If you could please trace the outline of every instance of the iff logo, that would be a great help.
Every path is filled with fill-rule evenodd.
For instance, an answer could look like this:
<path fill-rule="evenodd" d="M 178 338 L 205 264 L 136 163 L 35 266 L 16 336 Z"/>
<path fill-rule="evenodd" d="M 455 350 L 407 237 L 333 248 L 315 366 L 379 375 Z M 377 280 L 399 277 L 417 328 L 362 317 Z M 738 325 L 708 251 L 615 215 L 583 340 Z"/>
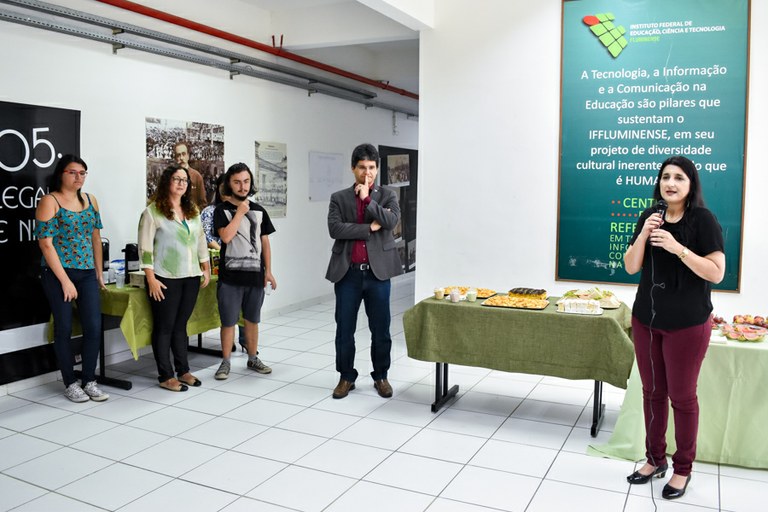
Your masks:
<path fill-rule="evenodd" d="M 616 26 L 613 22 L 615 16 L 610 13 L 603 13 L 601 14 L 585 16 L 582 21 L 589 27 L 592 32 L 600 41 L 615 59 L 629 43 L 623 35 L 627 32 L 623 26 Z"/>

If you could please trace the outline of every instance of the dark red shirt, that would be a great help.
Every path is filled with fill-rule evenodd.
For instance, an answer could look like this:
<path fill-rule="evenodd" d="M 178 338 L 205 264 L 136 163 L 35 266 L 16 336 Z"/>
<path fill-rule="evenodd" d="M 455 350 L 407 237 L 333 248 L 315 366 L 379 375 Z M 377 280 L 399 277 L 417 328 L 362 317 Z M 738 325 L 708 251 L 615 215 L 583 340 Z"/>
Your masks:
<path fill-rule="evenodd" d="M 368 258 L 366 244 L 366 240 L 356 240 L 353 245 L 351 256 L 351 261 L 353 264 L 368 263 Z M 357 217 L 357 223 L 364 223 L 365 217 L 365 209 L 371 201 L 370 193 L 374 192 L 372 186 L 369 190 L 369 196 L 364 200 L 362 200 L 356 195 Z"/>

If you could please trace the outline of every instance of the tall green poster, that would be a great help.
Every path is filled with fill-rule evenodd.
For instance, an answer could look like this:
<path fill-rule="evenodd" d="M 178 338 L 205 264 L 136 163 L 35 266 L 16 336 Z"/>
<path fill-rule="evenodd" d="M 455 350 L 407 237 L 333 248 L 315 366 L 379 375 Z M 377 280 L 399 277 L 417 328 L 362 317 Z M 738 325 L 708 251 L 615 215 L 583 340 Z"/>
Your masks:
<path fill-rule="evenodd" d="M 727 265 L 724 279 L 716 288 L 737 291 L 739 284 L 743 204 L 748 56 L 749 0 L 571 0 L 563 3 L 561 129 L 557 272 L 556 279 L 616 283 L 636 283 L 639 275 L 629 276 L 623 268 L 623 256 L 641 211 L 654 205 L 652 194 L 661 162 L 672 155 L 683 155 L 695 162 L 701 178 L 706 206 L 716 215 L 723 229 Z"/>

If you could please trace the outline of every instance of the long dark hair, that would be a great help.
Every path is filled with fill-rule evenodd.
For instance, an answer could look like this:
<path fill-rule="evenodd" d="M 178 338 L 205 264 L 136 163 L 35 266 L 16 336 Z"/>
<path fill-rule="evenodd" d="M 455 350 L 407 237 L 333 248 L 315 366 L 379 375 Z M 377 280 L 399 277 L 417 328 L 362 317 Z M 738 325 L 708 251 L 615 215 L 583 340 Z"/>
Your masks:
<path fill-rule="evenodd" d="M 197 207 L 191 199 L 191 193 L 192 185 L 190 180 L 188 171 L 175 163 L 168 166 L 162 173 L 155 193 L 152 199 L 159 211 L 169 220 L 173 220 L 173 209 L 170 200 L 170 194 L 171 178 L 176 172 L 180 170 L 184 172 L 188 181 L 187 189 L 181 197 L 181 204 L 182 210 L 186 217 L 190 219 L 196 217 L 199 213 Z"/>
<path fill-rule="evenodd" d="M 61 190 L 63 174 L 67 166 L 72 163 L 76 163 L 83 166 L 86 172 L 88 168 L 86 163 L 79 156 L 72 154 L 66 154 L 61 157 L 56 166 L 53 174 L 50 178 L 49 187 L 50 191 L 60 192 Z M 82 195 L 81 189 L 78 189 L 76 193 L 81 206 L 86 205 Z"/>
<path fill-rule="evenodd" d="M 657 177 L 657 181 L 653 193 L 653 198 L 657 201 L 661 199 L 660 186 L 660 181 L 663 173 L 666 166 L 671 165 L 678 166 L 686 174 L 690 181 L 690 187 L 685 206 L 686 210 L 697 207 L 705 207 L 700 178 L 695 165 L 691 160 L 683 156 L 677 155 L 669 158 L 662 163 Z"/>

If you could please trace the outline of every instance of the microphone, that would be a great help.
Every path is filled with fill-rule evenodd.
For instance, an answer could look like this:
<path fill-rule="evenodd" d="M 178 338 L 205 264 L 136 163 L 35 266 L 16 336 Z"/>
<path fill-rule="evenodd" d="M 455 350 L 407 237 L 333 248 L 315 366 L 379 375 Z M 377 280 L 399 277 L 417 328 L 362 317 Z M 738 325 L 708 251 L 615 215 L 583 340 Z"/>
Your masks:
<path fill-rule="evenodd" d="M 656 207 L 656 213 L 658 213 L 661 215 L 662 221 L 665 221 L 665 215 L 668 207 L 668 203 L 665 200 L 661 199 L 656 203 L 655 209 Z"/>

